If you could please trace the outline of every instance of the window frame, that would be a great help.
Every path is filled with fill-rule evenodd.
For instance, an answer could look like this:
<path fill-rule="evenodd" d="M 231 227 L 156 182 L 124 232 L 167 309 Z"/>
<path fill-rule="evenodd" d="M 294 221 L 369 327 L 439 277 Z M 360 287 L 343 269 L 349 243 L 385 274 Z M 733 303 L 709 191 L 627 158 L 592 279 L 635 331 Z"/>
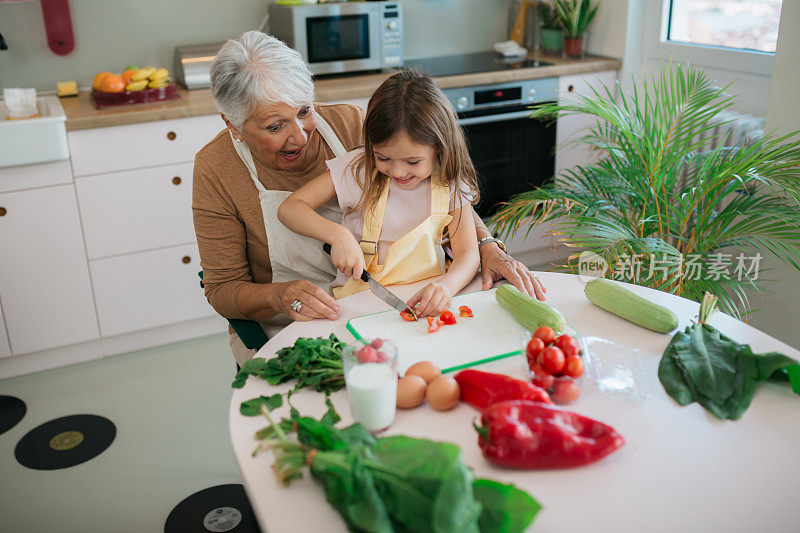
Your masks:
<path fill-rule="evenodd" d="M 643 0 L 646 2 L 645 17 L 643 28 L 643 41 L 644 54 L 646 58 L 659 61 L 676 57 L 682 62 L 688 61 L 695 65 L 716 69 L 766 76 L 771 76 L 774 60 L 774 53 L 748 50 L 741 50 L 707 45 L 680 43 L 667 41 L 671 0 Z"/>

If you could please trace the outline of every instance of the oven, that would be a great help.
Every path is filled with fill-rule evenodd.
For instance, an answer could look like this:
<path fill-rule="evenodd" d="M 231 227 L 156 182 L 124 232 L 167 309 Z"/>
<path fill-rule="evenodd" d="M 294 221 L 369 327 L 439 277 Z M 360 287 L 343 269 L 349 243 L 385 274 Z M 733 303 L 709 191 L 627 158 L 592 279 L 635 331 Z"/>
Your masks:
<path fill-rule="evenodd" d="M 555 163 L 556 127 L 554 123 L 529 118 L 531 104 L 555 100 L 558 86 L 558 78 L 544 78 L 534 80 L 448 89 L 443 91 L 458 113 L 459 122 L 464 129 L 471 157 L 477 172 L 481 198 L 475 209 L 482 218 L 487 218 L 497 210 L 498 204 L 506 201 L 513 196 L 540 186 L 553 176 Z"/>

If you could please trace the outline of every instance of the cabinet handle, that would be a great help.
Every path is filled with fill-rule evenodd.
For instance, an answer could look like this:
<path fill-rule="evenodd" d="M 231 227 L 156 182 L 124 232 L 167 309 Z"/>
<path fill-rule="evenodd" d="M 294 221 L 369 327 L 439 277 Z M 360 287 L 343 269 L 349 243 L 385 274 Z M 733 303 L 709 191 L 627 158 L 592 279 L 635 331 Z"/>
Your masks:
<path fill-rule="evenodd" d="M 573 92 L 574 90 L 574 85 L 570 84 L 568 87 L 568 92 Z"/>
<path fill-rule="evenodd" d="M 172 141 L 176 139 L 177 135 L 174 131 L 169 131 L 166 136 L 168 140 Z"/>
<path fill-rule="evenodd" d="M 0 216 L 4 216 L 8 213 L 7 212 L 6 208 L 2 207 L 0 207 Z"/>
<path fill-rule="evenodd" d="M 185 264 L 189 264 L 191 261 L 191 257 L 189 256 L 185 256 L 182 258 L 182 262 Z"/>
<path fill-rule="evenodd" d="M 178 185 L 182 182 L 181 178 L 177 176 L 176 176 L 172 178 L 172 183 L 177 186 Z"/>

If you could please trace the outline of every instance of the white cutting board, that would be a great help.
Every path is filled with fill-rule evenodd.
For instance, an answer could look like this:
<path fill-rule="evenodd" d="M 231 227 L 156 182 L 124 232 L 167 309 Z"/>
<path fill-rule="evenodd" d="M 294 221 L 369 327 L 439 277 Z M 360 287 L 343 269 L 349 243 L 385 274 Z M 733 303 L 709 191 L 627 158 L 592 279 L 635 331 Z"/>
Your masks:
<path fill-rule="evenodd" d="M 403 320 L 396 310 L 392 310 L 353 318 L 347 323 L 347 329 L 358 339 L 388 339 L 394 342 L 398 349 L 398 369 L 401 375 L 413 364 L 420 361 L 433 361 L 446 372 L 518 354 L 523 346 L 526 329 L 495 301 L 495 289 L 461 295 L 453 298 L 450 309 L 456 317 L 457 325 L 443 325 L 432 334 L 427 331 L 428 324 L 426 319 L 410 322 Z M 460 318 L 458 308 L 462 305 L 467 305 L 473 310 L 474 318 Z"/>

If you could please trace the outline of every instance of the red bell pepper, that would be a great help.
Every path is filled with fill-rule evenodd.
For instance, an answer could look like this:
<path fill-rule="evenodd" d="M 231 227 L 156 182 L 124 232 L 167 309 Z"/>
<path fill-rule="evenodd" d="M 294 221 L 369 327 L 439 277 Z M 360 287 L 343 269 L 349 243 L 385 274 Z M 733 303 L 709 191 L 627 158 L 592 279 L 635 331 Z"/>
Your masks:
<path fill-rule="evenodd" d="M 481 410 L 495 403 L 508 400 L 527 400 L 552 404 L 549 394 L 543 389 L 525 381 L 515 379 L 505 375 L 480 371 L 472 369 L 467 369 L 458 373 L 455 377 L 460 389 L 461 400 Z"/>
<path fill-rule="evenodd" d="M 438 330 L 440 325 L 441 325 L 441 321 L 438 318 L 434 317 L 427 317 L 428 325 L 428 333 L 432 333 Z"/>
<path fill-rule="evenodd" d="M 474 426 L 479 434 L 478 443 L 486 459 L 501 466 L 528 469 L 548 469 L 576 467 L 594 462 L 610 454 L 624 445 L 624 438 L 610 426 L 573 412 L 540 403 L 521 400 L 494 403 L 483 411 L 481 417 L 481 426 Z"/>

